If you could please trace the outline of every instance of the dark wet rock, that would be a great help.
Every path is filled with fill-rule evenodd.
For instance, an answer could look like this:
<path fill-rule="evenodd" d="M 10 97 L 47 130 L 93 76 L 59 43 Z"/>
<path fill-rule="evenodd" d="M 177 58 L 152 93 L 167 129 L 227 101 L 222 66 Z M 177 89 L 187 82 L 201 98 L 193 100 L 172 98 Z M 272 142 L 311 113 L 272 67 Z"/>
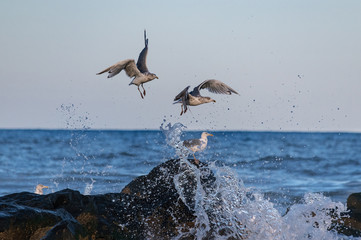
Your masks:
<path fill-rule="evenodd" d="M 195 227 L 194 204 L 192 200 L 195 193 L 194 178 L 189 170 L 189 176 L 178 160 L 169 160 L 153 169 L 148 175 L 138 177 L 126 186 L 121 193 L 113 193 L 101 195 L 83 195 L 76 191 L 68 189 L 46 195 L 38 195 L 26 192 L 18 193 L 0 197 L 0 240 L 21 239 L 28 239 L 32 240 L 40 239 L 48 240 L 65 239 L 169 239 L 183 232 L 183 239 L 194 239 L 191 230 Z M 193 168 L 199 168 L 202 173 L 201 182 L 204 189 L 211 188 L 214 178 L 212 174 L 203 163 L 199 165 L 193 165 Z M 181 173 L 187 184 L 186 190 L 181 198 L 175 188 L 174 177 Z"/>
<path fill-rule="evenodd" d="M 179 234 L 179 231 L 184 232 L 190 232 L 195 226 L 195 218 L 193 210 L 194 202 L 190 199 L 194 199 L 193 194 L 195 190 L 195 180 L 190 173 L 182 175 L 186 178 L 187 186 L 187 192 L 184 192 L 183 201 L 180 197 L 174 183 L 175 176 L 184 172 L 179 160 L 170 160 L 154 168 L 148 175 L 139 177 L 127 185 L 122 191 L 122 193 L 134 198 L 134 202 L 139 203 L 132 207 L 136 213 L 135 216 L 141 216 L 142 226 L 144 235 L 141 237 L 159 239 L 171 238 Z M 208 168 L 204 168 L 205 164 L 200 163 L 200 166 L 194 165 L 194 167 L 201 167 L 200 171 L 204 173 L 201 182 L 205 189 L 212 184 L 214 178 L 211 172 L 206 172 Z M 140 210 L 135 206 L 141 206 Z M 189 161 L 194 164 L 194 160 Z"/>
<path fill-rule="evenodd" d="M 195 178 L 198 177 L 205 193 L 211 193 L 214 189 L 215 177 L 206 164 L 201 163 L 197 165 L 190 159 L 191 165 L 186 165 L 178 160 L 169 160 L 153 169 L 148 175 L 138 177 L 131 182 L 119 193 L 112 193 L 100 195 L 83 195 L 76 191 L 68 189 L 46 195 L 38 195 L 26 192 L 18 193 L 0 197 L 0 240 L 24 239 L 35 240 L 39 239 L 48 240 L 72 239 L 87 240 L 100 239 L 104 240 L 117 239 L 170 239 L 177 236 L 181 239 L 195 239 L 196 230 L 203 227 L 197 225 L 194 200 L 198 183 Z M 329 230 L 335 230 L 348 236 L 361 237 L 361 193 L 350 194 L 347 203 L 349 212 L 343 213 L 340 220 L 337 209 L 328 209 L 327 214 L 333 218 L 333 224 Z M 209 208 L 207 214 L 209 219 L 210 229 L 204 239 L 215 239 L 212 231 L 218 231 L 216 236 L 231 236 L 227 239 L 243 239 L 233 235 L 227 227 L 213 227 L 212 224 L 218 224 L 216 212 Z M 196 176 L 193 171 L 199 171 Z M 318 227 L 316 221 L 314 227 Z"/>
<path fill-rule="evenodd" d="M 340 222 L 341 222 L 340 226 L 338 230 L 339 232 L 348 236 L 359 237 L 361 237 L 361 193 L 354 193 L 349 196 L 347 200 L 347 204 L 348 212 L 344 213 L 342 217 Z"/>
<path fill-rule="evenodd" d="M 103 235 L 116 236 L 122 234 L 112 222 L 114 218 L 109 208 L 115 207 L 112 195 L 85 196 L 76 191 L 66 189 L 55 193 L 47 195 L 38 195 L 26 192 L 9 195 L 0 198 L 0 239 L 71 239 L 96 239 L 89 236 L 99 236 Z M 85 213 L 89 216 L 85 221 L 83 217 Z M 88 226 L 96 226 L 94 229 Z M 110 237 L 105 239 L 115 239 Z"/>
<path fill-rule="evenodd" d="M 354 193 L 350 195 L 347 200 L 347 205 L 348 209 L 350 209 L 352 213 L 352 217 L 360 221 L 361 221 L 361 193 Z"/>

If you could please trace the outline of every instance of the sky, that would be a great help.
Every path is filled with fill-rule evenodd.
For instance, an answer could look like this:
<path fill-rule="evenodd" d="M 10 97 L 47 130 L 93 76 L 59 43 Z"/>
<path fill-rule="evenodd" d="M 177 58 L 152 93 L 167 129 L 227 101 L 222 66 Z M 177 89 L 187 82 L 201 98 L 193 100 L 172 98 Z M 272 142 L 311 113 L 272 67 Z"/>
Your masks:
<path fill-rule="evenodd" d="M 170 123 L 180 122 L 192 130 L 311 131 L 361 132 L 361 113 L 359 105 L 361 100 L 361 1 L 306 0 L 302 1 L 238 1 L 156 1 L 50 1 L 2 0 L 0 4 L 0 128 L 63 129 L 81 128 L 100 129 L 158 129 L 163 122 Z M 136 87 L 127 85 L 132 81 L 123 72 L 110 79 L 96 73 L 121 60 L 132 58 L 136 60 L 144 45 L 143 32 L 145 28 L 149 39 L 148 68 L 160 78 L 143 85 L 148 93 L 142 100 Z M 193 88 L 206 79 L 218 79 L 235 89 L 240 95 L 221 95 L 202 90 L 201 95 L 213 97 L 217 102 L 191 107 L 189 112 L 180 117 L 181 106 L 173 103 L 174 97 L 189 84 Z"/>

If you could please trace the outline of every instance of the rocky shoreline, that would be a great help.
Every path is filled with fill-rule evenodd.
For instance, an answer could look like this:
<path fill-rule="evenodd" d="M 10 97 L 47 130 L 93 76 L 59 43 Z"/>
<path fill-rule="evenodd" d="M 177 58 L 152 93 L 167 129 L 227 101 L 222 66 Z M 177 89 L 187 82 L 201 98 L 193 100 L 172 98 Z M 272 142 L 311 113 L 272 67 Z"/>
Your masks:
<path fill-rule="evenodd" d="M 65 239 L 105 239 L 170 239 L 182 233 L 181 239 L 195 239 L 195 234 L 193 230 L 197 224 L 193 209 L 192 196 L 194 192 L 191 183 L 195 180 L 193 175 L 186 176 L 189 183 L 187 190 L 181 198 L 175 187 L 173 178 L 182 171 L 179 160 L 174 159 L 161 164 L 153 169 L 148 175 L 138 177 L 131 182 L 119 193 L 113 193 L 98 195 L 83 195 L 76 191 L 68 189 L 45 195 L 39 195 L 27 192 L 17 193 L 0 197 L 0 240 L 25 239 L 33 240 L 38 239 L 50 240 Z M 335 219 L 337 231 L 348 236 L 361 236 L 361 193 L 355 193 L 350 195 L 347 201 L 348 211 L 339 219 Z M 214 177 L 211 171 L 207 171 L 206 164 L 195 165 L 193 161 L 189 161 L 202 172 L 200 182 L 205 189 L 214 187 Z M 212 228 L 208 231 L 211 235 Z"/>

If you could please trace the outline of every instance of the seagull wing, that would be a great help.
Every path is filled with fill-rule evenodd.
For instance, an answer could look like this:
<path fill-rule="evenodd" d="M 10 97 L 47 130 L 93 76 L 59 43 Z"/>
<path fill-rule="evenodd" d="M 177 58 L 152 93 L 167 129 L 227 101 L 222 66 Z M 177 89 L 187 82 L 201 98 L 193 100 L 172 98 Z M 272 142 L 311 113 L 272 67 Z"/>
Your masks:
<path fill-rule="evenodd" d="M 178 94 L 174 99 L 174 101 L 180 100 L 184 98 L 187 99 L 188 97 L 188 90 L 190 86 L 187 87 Z"/>
<path fill-rule="evenodd" d="M 144 48 L 139 55 L 137 63 L 137 67 L 141 73 L 148 72 L 149 72 L 147 67 L 146 64 L 146 59 L 148 51 L 148 39 L 146 37 L 146 32 L 144 29 L 144 36 L 145 46 Z"/>
<path fill-rule="evenodd" d="M 141 75 L 141 73 L 135 64 L 135 61 L 133 60 L 131 60 L 125 67 L 126 74 L 130 77 L 136 77 Z"/>
<path fill-rule="evenodd" d="M 189 140 L 185 140 L 183 141 L 183 145 L 188 148 L 190 148 L 196 146 L 200 146 L 201 144 L 201 143 L 200 139 L 191 139 Z"/>
<path fill-rule="evenodd" d="M 178 94 L 174 99 L 174 101 L 177 101 L 173 104 L 179 103 L 181 102 L 184 108 L 184 112 L 186 112 L 188 108 L 187 107 L 187 103 L 189 99 L 188 88 L 189 90 L 190 86 L 188 86 Z"/>
<path fill-rule="evenodd" d="M 109 73 L 108 78 L 110 78 L 118 74 L 123 70 L 125 69 L 126 73 L 129 77 L 133 77 L 139 75 L 140 73 L 140 72 L 137 68 L 133 59 L 128 59 L 119 62 L 109 67 L 98 73 L 96 74 L 98 75 L 107 72 Z"/>
<path fill-rule="evenodd" d="M 224 83 L 218 80 L 212 79 L 211 80 L 207 80 L 203 82 L 194 89 L 193 91 L 198 91 L 198 94 L 201 89 L 206 89 L 211 92 L 213 93 L 220 94 L 224 94 L 231 95 L 232 93 L 239 94 L 236 91 Z"/>

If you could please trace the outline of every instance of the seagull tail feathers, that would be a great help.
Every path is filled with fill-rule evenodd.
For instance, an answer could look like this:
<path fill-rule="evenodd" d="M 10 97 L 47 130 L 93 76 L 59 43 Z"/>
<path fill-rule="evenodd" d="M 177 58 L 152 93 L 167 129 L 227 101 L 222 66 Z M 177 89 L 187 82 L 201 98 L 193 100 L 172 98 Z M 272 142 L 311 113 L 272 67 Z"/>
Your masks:
<path fill-rule="evenodd" d="M 172 104 L 182 103 L 182 99 L 177 99 L 179 100 L 177 100 Z"/>

